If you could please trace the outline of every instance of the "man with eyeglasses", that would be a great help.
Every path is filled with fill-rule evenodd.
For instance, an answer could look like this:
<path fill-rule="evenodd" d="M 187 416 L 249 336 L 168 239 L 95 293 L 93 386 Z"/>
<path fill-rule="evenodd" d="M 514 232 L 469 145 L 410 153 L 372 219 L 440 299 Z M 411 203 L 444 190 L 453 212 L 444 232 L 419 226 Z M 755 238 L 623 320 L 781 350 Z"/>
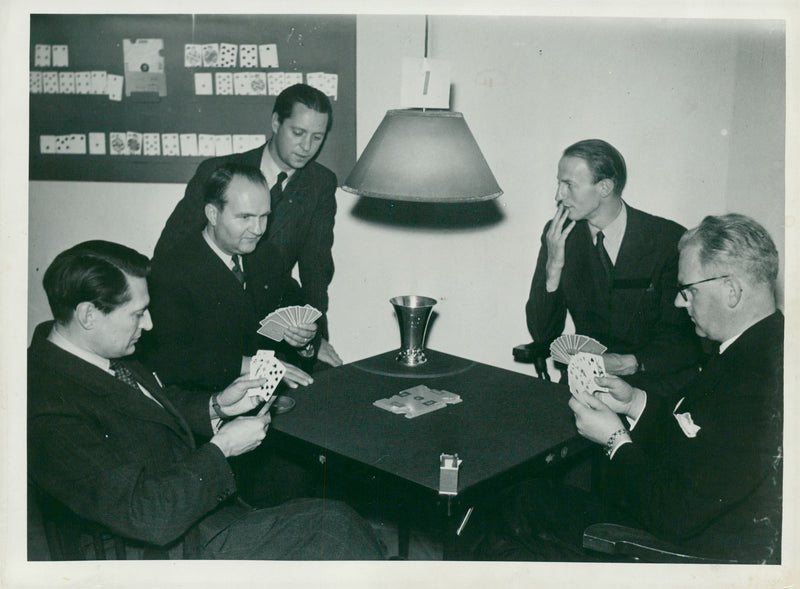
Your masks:
<path fill-rule="evenodd" d="M 518 488 L 493 520 L 514 522 L 491 544 L 493 553 L 481 556 L 519 560 L 590 560 L 594 557 L 580 548 L 580 537 L 587 524 L 608 521 L 640 528 L 674 545 L 679 552 L 746 563 L 781 563 L 781 542 L 783 347 L 784 316 L 776 307 L 775 286 L 778 270 L 778 254 L 772 239 L 760 224 L 742 215 L 707 216 L 698 227 L 685 233 L 679 242 L 678 293 L 674 305 L 686 309 L 698 335 L 719 343 L 719 350 L 698 374 L 673 396 L 657 392 L 655 383 L 644 392 L 616 376 L 596 378 L 599 390 L 594 396 L 569 400 L 579 434 L 605 448 L 609 461 L 602 503 L 595 497 L 550 480 L 530 481 Z M 601 503 L 609 512 L 600 514 Z"/>

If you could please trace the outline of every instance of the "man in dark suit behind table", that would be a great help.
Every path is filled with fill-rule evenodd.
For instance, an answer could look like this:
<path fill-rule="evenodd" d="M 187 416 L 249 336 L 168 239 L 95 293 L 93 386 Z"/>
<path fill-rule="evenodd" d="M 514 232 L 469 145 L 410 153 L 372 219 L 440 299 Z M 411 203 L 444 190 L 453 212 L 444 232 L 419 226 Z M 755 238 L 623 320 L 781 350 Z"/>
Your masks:
<path fill-rule="evenodd" d="M 609 390 L 569 400 L 580 435 L 603 446 L 609 459 L 603 500 L 550 480 L 529 481 L 514 492 L 498 521 L 511 522 L 503 540 L 485 543 L 492 548 L 484 557 L 541 560 L 587 560 L 593 557 L 580 548 L 582 530 L 592 522 L 607 521 L 635 526 L 676 544 L 680 551 L 713 558 L 733 559 L 743 563 L 781 563 L 783 364 L 784 319 L 774 300 L 779 255 L 768 233 L 752 219 L 735 214 L 707 218 L 680 239 L 679 284 L 675 305 L 686 310 L 698 334 L 720 344 L 701 372 L 672 397 L 632 387 L 618 376 L 599 377 L 596 384 Z"/>
<path fill-rule="evenodd" d="M 155 377 L 130 357 L 143 330 L 152 326 L 148 310 L 147 258 L 129 248 L 103 241 L 82 243 L 58 255 L 44 274 L 45 289 L 55 320 L 37 326 L 28 354 L 28 475 L 35 485 L 79 516 L 100 524 L 125 540 L 127 558 L 328 559 L 381 558 L 381 551 L 369 525 L 343 503 L 304 498 L 267 510 L 254 510 L 235 498 L 236 483 L 226 458 L 246 453 L 261 444 L 270 423 L 270 414 L 236 417 L 257 407 L 257 401 L 245 392 L 264 381 L 239 379 L 214 396 L 163 388 Z M 214 417 L 220 412 L 230 417 L 221 423 Z M 197 447 L 194 436 L 210 441 Z"/>
<path fill-rule="evenodd" d="M 304 84 L 296 84 L 284 90 L 276 99 L 271 119 L 272 136 L 265 145 L 248 152 L 213 158 L 202 162 L 187 186 L 184 196 L 170 216 L 156 246 L 154 258 L 173 251 L 186 236 L 200 231 L 205 224 L 203 186 L 215 169 L 226 163 L 236 163 L 260 168 L 270 187 L 272 213 L 266 236 L 253 253 L 254 263 L 275 263 L 268 244 L 279 251 L 288 273 L 297 264 L 304 300 L 324 314 L 319 321 L 320 329 L 313 343 L 314 352 L 319 360 L 334 366 L 342 363 L 330 342 L 327 326 L 328 288 L 334 273 L 332 253 L 334 219 L 336 211 L 335 193 L 337 182 L 334 174 L 314 160 L 332 124 L 332 109 L 329 99 L 319 90 Z"/>
<path fill-rule="evenodd" d="M 677 242 L 684 229 L 676 223 L 632 208 L 621 199 L 627 176 L 624 157 L 612 146 L 599 138 L 574 143 L 564 151 L 558 165 L 557 212 L 545 227 L 526 310 L 528 329 L 536 342 L 549 343 L 563 332 L 567 310 L 573 317 L 576 333 L 594 337 L 609 349 L 604 358 L 606 372 L 617 375 L 677 373 L 684 370 L 689 376 L 700 355 L 700 340 L 694 335 L 688 318 L 673 306 L 677 268 Z"/>
<path fill-rule="evenodd" d="M 284 341 L 279 344 L 257 333 L 260 320 L 278 307 L 301 303 L 290 286 L 291 278 L 280 259 L 280 254 L 271 243 L 260 244 L 270 217 L 270 198 L 263 175 L 257 168 L 228 162 L 213 171 L 203 187 L 206 219 L 205 227 L 187 236 L 172 250 L 162 250 L 154 255 L 149 282 L 155 328 L 143 338 L 142 357 L 166 384 L 207 391 L 218 390 L 238 376 L 249 372 L 250 359 L 259 348 L 276 348 L 288 362 L 284 381 L 291 386 L 310 384 L 311 377 L 295 366 L 304 348 L 316 335 L 317 327 L 314 323 L 287 328 Z M 256 259 L 253 252 L 261 244 L 260 258 Z"/>
<path fill-rule="evenodd" d="M 280 254 L 271 243 L 262 243 L 270 212 L 270 198 L 264 176 L 258 168 L 229 162 L 215 169 L 204 185 L 206 226 L 187 236 L 172 250 L 156 252 L 149 281 L 154 329 L 143 337 L 140 354 L 146 365 L 157 372 L 164 383 L 198 391 L 214 392 L 241 374 L 249 374 L 251 360 L 259 348 L 274 348 L 286 368 L 282 383 L 291 387 L 309 385 L 314 379 L 298 366 L 317 331 L 317 324 L 311 323 L 288 327 L 280 344 L 258 334 L 259 320 L 278 307 L 304 302 L 292 299 L 291 277 L 280 259 Z M 319 496 L 322 492 L 312 472 L 265 445 L 231 461 L 242 497 L 255 506 L 268 507 L 298 496 Z M 258 243 L 261 249 L 258 260 L 253 257 Z"/>

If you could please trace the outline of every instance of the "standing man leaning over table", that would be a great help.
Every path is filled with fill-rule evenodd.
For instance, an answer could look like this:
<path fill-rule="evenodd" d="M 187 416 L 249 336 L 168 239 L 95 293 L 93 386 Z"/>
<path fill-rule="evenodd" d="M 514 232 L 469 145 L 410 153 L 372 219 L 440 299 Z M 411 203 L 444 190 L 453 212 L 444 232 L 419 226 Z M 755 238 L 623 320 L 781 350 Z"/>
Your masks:
<path fill-rule="evenodd" d="M 83 518 L 98 523 L 125 540 L 127 558 L 277 559 L 353 559 L 381 558 L 382 552 L 369 524 L 344 504 L 316 499 L 295 500 L 271 509 L 255 510 L 236 499 L 237 484 L 227 458 L 244 454 L 260 445 L 270 424 L 270 415 L 239 416 L 257 407 L 257 401 L 246 394 L 249 387 L 259 386 L 264 380 L 239 379 L 215 395 L 162 387 L 155 376 L 130 357 L 143 331 L 150 329 L 147 258 L 130 248 L 104 241 L 84 242 L 58 255 L 45 272 L 44 285 L 55 320 L 37 326 L 28 353 L 28 475 L 37 487 Z M 216 418 L 217 408 L 232 418 L 222 422 Z M 194 436 L 209 440 L 199 446 Z"/>
<path fill-rule="evenodd" d="M 284 90 L 276 99 L 271 118 L 272 135 L 265 145 L 248 152 L 213 158 L 202 162 L 187 186 L 184 196 L 169 218 L 156 246 L 154 257 L 171 252 L 186 236 L 201 230 L 205 224 L 203 186 L 214 170 L 227 162 L 259 167 L 269 183 L 271 199 L 270 221 L 264 242 L 278 249 L 289 273 L 297 263 L 304 301 L 323 313 L 318 334 L 309 349 L 320 360 L 335 367 L 342 363 L 330 342 L 327 326 L 328 290 L 334 271 L 332 255 L 333 231 L 336 208 L 335 192 L 337 185 L 336 177 L 330 170 L 314 161 L 332 125 L 332 108 L 329 99 L 319 90 L 304 84 L 296 84 Z M 261 257 L 266 264 L 273 262 L 266 246 L 259 245 L 253 255 L 256 264 Z"/>
<path fill-rule="evenodd" d="M 688 318 L 673 306 L 677 268 L 677 242 L 685 229 L 674 222 L 642 212 L 627 205 L 622 198 L 627 176 L 624 158 L 613 146 L 598 138 L 574 143 L 564 151 L 558 165 L 557 212 L 546 225 L 526 307 L 528 329 L 536 342 L 549 343 L 563 332 L 567 310 L 572 315 L 577 333 L 595 338 L 609 349 L 604 356 L 605 368 L 609 374 L 629 375 L 645 371 L 650 374 L 672 373 L 684 370 L 689 374 L 700 356 L 700 340 L 694 335 Z"/>

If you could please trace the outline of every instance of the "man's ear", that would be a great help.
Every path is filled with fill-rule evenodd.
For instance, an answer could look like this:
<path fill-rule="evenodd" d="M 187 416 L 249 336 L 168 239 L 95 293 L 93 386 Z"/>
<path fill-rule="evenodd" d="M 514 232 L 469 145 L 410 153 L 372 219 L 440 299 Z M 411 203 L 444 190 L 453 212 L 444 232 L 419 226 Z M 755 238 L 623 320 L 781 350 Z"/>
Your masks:
<path fill-rule="evenodd" d="M 726 287 L 725 302 L 729 308 L 734 309 L 741 301 L 743 289 L 741 281 L 736 276 L 731 276 L 723 280 Z"/>
<path fill-rule="evenodd" d="M 219 211 L 215 205 L 207 203 L 204 208 L 205 215 L 209 224 L 215 226 L 217 222 Z"/>
<path fill-rule="evenodd" d="M 84 330 L 90 330 L 94 328 L 96 321 L 96 314 L 100 312 L 92 302 L 82 302 L 77 305 L 74 314 L 74 320 L 78 322 Z"/>
<path fill-rule="evenodd" d="M 613 193 L 614 184 L 613 180 L 607 178 L 598 182 L 598 186 L 600 193 L 602 197 L 606 197 Z"/>
<path fill-rule="evenodd" d="M 281 123 L 280 122 L 278 114 L 279 113 L 272 113 L 271 124 L 272 132 L 273 134 L 277 134 L 279 128 Z"/>

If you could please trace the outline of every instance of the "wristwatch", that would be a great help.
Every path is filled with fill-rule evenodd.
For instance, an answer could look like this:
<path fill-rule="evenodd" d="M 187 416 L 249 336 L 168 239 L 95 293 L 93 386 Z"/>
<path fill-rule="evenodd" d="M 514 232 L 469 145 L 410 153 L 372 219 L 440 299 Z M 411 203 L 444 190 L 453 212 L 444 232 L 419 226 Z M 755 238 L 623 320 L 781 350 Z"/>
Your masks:
<path fill-rule="evenodd" d="M 303 349 L 298 350 L 298 354 L 306 358 L 310 358 L 314 355 L 316 350 L 312 342 L 309 342 Z"/>

